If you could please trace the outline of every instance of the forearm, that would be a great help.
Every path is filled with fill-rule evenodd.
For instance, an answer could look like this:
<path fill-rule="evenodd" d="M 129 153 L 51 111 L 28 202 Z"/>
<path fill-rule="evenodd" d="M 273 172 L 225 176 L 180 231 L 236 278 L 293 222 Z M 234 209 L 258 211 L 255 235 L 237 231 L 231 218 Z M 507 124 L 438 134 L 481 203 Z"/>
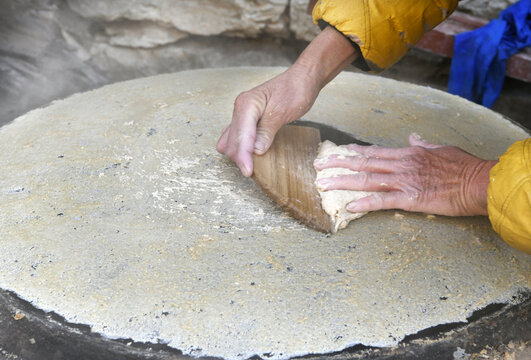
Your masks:
<path fill-rule="evenodd" d="M 364 65 L 362 69 L 379 72 L 390 67 L 406 53 L 408 49 L 420 40 L 425 31 L 433 28 L 447 17 L 457 6 L 458 0 L 443 0 L 391 1 L 385 0 L 363 1 L 351 1 L 321 0 L 313 2 L 312 13 L 313 21 L 317 24 L 321 21 L 332 26 L 357 44 L 365 61 L 358 63 Z"/>
<path fill-rule="evenodd" d="M 303 71 L 307 76 L 311 77 L 313 82 L 321 89 L 347 66 L 357 58 L 357 53 L 353 45 L 339 32 L 332 27 L 327 27 L 312 41 L 299 57 L 292 67 L 294 70 Z"/>

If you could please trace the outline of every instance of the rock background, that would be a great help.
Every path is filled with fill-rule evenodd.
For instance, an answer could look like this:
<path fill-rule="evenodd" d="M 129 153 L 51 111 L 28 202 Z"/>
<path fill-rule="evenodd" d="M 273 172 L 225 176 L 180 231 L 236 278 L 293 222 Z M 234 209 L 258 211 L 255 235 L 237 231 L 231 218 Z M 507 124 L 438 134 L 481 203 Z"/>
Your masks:
<path fill-rule="evenodd" d="M 161 73 L 204 67 L 290 65 L 306 45 L 319 31 L 306 12 L 307 0 L 197 0 L 11 0 L 4 3 L 0 9 L 0 125 L 35 107 L 44 105 L 52 100 L 113 82 Z M 436 56 L 415 51 L 382 75 L 445 89 L 449 61 Z M 517 0 L 465 0 L 460 2 L 460 10 L 492 19 L 503 9 Z M 498 101 L 497 110 L 507 108 L 513 118 L 519 118 L 513 109 L 519 95 L 510 94 L 512 105 L 503 105 L 503 98 Z"/>
<path fill-rule="evenodd" d="M 497 17 L 500 11 L 517 2 L 519 0 L 460 0 L 458 10 L 469 13 L 476 16 L 481 17 L 488 19 L 493 19 Z"/>

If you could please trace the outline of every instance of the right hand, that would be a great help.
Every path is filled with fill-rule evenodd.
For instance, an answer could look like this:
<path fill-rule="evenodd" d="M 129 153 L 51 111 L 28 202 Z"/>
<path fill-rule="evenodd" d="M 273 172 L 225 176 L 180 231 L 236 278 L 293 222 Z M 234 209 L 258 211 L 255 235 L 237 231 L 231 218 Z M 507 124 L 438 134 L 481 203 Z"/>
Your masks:
<path fill-rule="evenodd" d="M 346 145 L 349 149 L 357 151 L 361 156 L 342 157 L 332 156 L 327 159 L 318 160 L 314 164 L 317 170 L 329 168 L 346 168 L 358 172 L 357 174 L 340 176 L 320 179 L 317 183 L 321 190 L 349 190 L 375 192 L 347 205 L 347 210 L 353 212 L 365 212 L 386 209 L 394 209 L 452 216 L 488 215 L 487 206 L 487 192 L 490 170 L 497 162 L 478 158 L 456 147 L 432 144 L 423 140 L 416 134 L 411 134 L 409 139 L 410 147 L 402 148 L 388 148 L 376 146 L 361 146 L 356 144 Z"/>
<path fill-rule="evenodd" d="M 300 118 L 311 108 L 322 86 L 313 79 L 306 71 L 295 64 L 283 73 L 268 81 L 248 91 L 241 93 L 236 99 L 231 124 L 224 129 L 217 145 L 217 150 L 227 156 L 236 163 L 244 176 L 251 176 L 253 172 L 253 165 L 252 156 L 253 152 L 260 155 L 265 153 L 269 148 L 278 130 L 284 125 Z"/>

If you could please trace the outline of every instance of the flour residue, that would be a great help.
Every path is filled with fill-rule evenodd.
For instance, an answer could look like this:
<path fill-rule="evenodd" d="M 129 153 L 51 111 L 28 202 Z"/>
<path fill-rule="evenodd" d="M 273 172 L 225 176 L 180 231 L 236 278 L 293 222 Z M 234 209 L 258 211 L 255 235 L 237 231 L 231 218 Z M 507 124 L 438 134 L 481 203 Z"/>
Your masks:
<path fill-rule="evenodd" d="M 252 180 L 243 177 L 235 165 L 214 151 L 215 140 L 230 117 L 234 99 L 240 92 L 284 70 L 236 68 L 194 71 L 133 80 L 78 95 L 27 115 L 0 129 L 0 160 L 0 285 L 44 311 L 53 311 L 70 323 L 83 324 L 105 337 L 168 345 L 187 355 L 239 360 L 251 358 L 286 359 L 303 355 L 336 352 L 353 345 L 394 346 L 406 336 L 442 324 L 464 321 L 474 312 L 492 303 L 519 303 L 518 295 L 530 290 L 531 258 L 509 247 L 493 232 L 487 218 L 429 218 L 421 214 L 385 211 L 372 213 L 332 237 L 305 229 L 266 196 Z M 411 130 L 441 132 L 438 138 L 472 146 L 490 158 L 502 153 L 510 143 L 529 135 L 495 114 L 483 122 L 489 133 L 467 125 L 479 107 L 441 92 L 440 96 L 456 112 L 436 111 L 430 106 L 420 106 L 405 96 L 399 106 L 409 110 L 393 128 L 383 114 L 367 109 L 368 103 L 392 116 L 396 95 L 405 85 L 385 79 L 344 72 L 323 92 L 308 120 L 328 121 L 365 139 L 378 138 L 388 147 L 397 134 Z M 380 84 L 377 98 L 366 86 L 371 81 Z M 352 108 L 362 111 L 354 122 Z M 416 88 L 420 95 L 436 91 Z M 457 138 L 450 125 L 464 135 Z M 477 145 L 476 137 L 488 145 Z M 160 101 L 169 104 L 161 111 Z"/>
<path fill-rule="evenodd" d="M 154 158 L 145 158 L 143 162 L 152 161 L 158 164 L 156 172 L 149 174 L 145 172 L 138 172 L 136 176 L 147 178 L 153 187 L 150 191 L 152 207 L 165 214 L 175 214 L 185 212 L 193 213 L 196 217 L 209 218 L 212 223 L 227 223 L 232 226 L 232 230 L 251 229 L 267 232 L 278 231 L 282 228 L 297 229 L 306 229 L 291 217 L 286 217 L 284 212 L 263 194 L 259 188 L 250 181 L 243 187 L 234 181 L 242 175 L 235 170 L 233 165 L 224 160 L 221 155 L 212 150 L 208 150 L 188 156 L 180 155 L 174 151 L 167 149 L 153 152 Z"/>

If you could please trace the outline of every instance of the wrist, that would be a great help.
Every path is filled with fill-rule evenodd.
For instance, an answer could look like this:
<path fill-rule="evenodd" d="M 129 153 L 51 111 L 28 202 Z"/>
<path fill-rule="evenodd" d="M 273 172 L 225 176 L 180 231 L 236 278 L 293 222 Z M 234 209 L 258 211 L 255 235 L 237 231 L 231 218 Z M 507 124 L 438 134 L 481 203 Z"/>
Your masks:
<path fill-rule="evenodd" d="M 308 46 L 299 57 L 292 67 L 298 71 L 301 71 L 308 75 L 320 90 L 349 64 L 355 60 L 357 56 L 357 52 L 350 42 L 337 30 L 329 26 L 322 31 Z"/>
<path fill-rule="evenodd" d="M 472 210 L 471 208 L 472 215 L 488 215 L 487 206 L 487 189 L 489 184 L 490 178 L 490 171 L 493 166 L 496 165 L 497 161 L 482 160 L 475 168 L 471 177 L 470 182 L 470 192 L 474 200 L 472 204 Z"/>

